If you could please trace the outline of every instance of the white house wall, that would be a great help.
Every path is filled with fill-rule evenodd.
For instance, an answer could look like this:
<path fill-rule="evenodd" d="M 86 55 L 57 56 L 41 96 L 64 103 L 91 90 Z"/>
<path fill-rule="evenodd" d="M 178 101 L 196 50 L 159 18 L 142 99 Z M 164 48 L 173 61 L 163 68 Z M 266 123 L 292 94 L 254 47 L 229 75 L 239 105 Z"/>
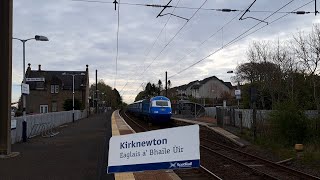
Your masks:
<path fill-rule="evenodd" d="M 199 88 L 199 96 L 203 98 L 220 98 L 224 92 L 227 92 L 232 94 L 230 89 L 224 84 L 221 81 L 214 79 L 208 81 Z"/>

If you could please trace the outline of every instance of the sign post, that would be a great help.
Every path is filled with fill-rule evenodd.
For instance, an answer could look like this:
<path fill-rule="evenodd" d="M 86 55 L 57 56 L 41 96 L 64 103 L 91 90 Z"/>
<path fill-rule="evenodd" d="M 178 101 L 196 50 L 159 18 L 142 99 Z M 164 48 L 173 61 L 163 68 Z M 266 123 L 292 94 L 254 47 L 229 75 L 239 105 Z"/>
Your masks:
<path fill-rule="evenodd" d="M 26 84 L 22 83 L 21 88 L 22 95 L 23 94 L 29 95 L 30 93 L 29 88 L 29 84 Z"/>
<path fill-rule="evenodd" d="M 200 152 L 199 129 L 199 125 L 192 125 L 190 126 L 186 126 L 152 131 L 127 135 L 117 136 L 111 137 L 110 142 L 108 166 L 107 173 L 111 173 L 130 172 L 151 170 L 168 169 L 193 168 L 198 168 L 200 165 Z"/>

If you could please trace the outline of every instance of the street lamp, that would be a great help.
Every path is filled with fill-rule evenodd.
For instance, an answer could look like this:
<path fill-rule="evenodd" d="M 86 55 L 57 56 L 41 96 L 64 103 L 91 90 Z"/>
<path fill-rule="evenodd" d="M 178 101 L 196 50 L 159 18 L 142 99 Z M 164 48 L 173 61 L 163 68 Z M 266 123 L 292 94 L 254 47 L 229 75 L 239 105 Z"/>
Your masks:
<path fill-rule="evenodd" d="M 72 76 L 73 80 L 72 89 L 72 94 L 73 98 L 72 96 L 73 102 L 72 108 L 73 107 L 72 111 L 73 115 L 72 118 L 73 124 L 75 122 L 74 115 L 74 77 L 77 76 L 81 76 L 85 75 L 85 73 L 75 74 L 70 74 L 65 72 L 61 74 L 63 75 L 67 75 Z"/>
<path fill-rule="evenodd" d="M 27 41 L 35 39 L 37 41 L 49 41 L 49 39 L 45 36 L 36 35 L 34 38 L 25 39 L 13 38 L 12 39 L 18 40 L 22 42 L 23 44 L 23 84 L 26 84 L 25 69 L 25 44 Z M 21 93 L 23 97 L 22 102 L 23 100 L 23 118 L 25 122 L 26 120 L 26 97 L 21 91 Z"/>

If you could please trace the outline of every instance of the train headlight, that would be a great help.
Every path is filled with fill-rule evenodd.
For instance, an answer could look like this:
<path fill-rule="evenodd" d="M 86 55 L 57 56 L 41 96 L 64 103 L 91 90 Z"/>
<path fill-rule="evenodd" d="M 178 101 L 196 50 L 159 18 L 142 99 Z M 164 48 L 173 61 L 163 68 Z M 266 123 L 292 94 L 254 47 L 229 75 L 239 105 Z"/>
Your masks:
<path fill-rule="evenodd" d="M 158 111 L 154 111 L 154 113 L 158 113 Z"/>

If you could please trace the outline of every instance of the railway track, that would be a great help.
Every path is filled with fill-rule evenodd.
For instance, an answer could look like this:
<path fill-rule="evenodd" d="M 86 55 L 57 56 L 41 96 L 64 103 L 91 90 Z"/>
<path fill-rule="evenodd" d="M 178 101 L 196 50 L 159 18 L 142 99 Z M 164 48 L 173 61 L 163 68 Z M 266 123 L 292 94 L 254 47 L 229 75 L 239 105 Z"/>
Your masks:
<path fill-rule="evenodd" d="M 199 169 L 183 169 L 175 170 L 175 172 L 180 178 L 190 180 L 209 180 L 213 179 L 222 180 L 222 179 L 209 170 L 202 166 L 201 165 Z M 152 130 L 162 128 L 160 127 L 148 127 L 150 126 L 145 124 L 147 123 L 139 122 L 139 121 L 132 118 L 127 114 L 123 111 L 124 112 L 120 112 L 120 114 L 126 121 L 131 128 L 136 132 L 144 132 Z M 176 125 L 170 124 L 168 126 L 174 127 Z"/>
<path fill-rule="evenodd" d="M 270 161 L 250 154 L 243 152 L 239 150 L 211 140 L 205 138 L 201 138 L 201 148 L 211 152 L 240 165 L 245 169 L 251 170 L 257 172 L 262 175 L 263 178 L 272 179 L 288 179 L 292 180 L 297 179 L 320 179 L 320 178 L 290 168 Z"/>
<path fill-rule="evenodd" d="M 195 169 L 175 170 L 176 174 L 183 179 L 198 179 L 202 180 L 207 179 L 291 179 L 320 179 L 320 178 L 287 167 L 253 155 L 241 151 L 231 146 L 227 143 L 221 144 L 219 139 L 213 138 L 205 130 L 201 129 L 201 134 L 206 134 L 205 136 L 201 135 L 200 149 L 201 155 L 201 168 Z M 150 127 L 146 122 L 132 118 L 123 111 L 121 114 L 129 125 L 133 128 L 135 132 L 142 132 L 164 128 L 155 126 Z M 174 125 L 168 125 L 174 128 Z M 214 142 L 212 139 L 218 140 Z"/>

